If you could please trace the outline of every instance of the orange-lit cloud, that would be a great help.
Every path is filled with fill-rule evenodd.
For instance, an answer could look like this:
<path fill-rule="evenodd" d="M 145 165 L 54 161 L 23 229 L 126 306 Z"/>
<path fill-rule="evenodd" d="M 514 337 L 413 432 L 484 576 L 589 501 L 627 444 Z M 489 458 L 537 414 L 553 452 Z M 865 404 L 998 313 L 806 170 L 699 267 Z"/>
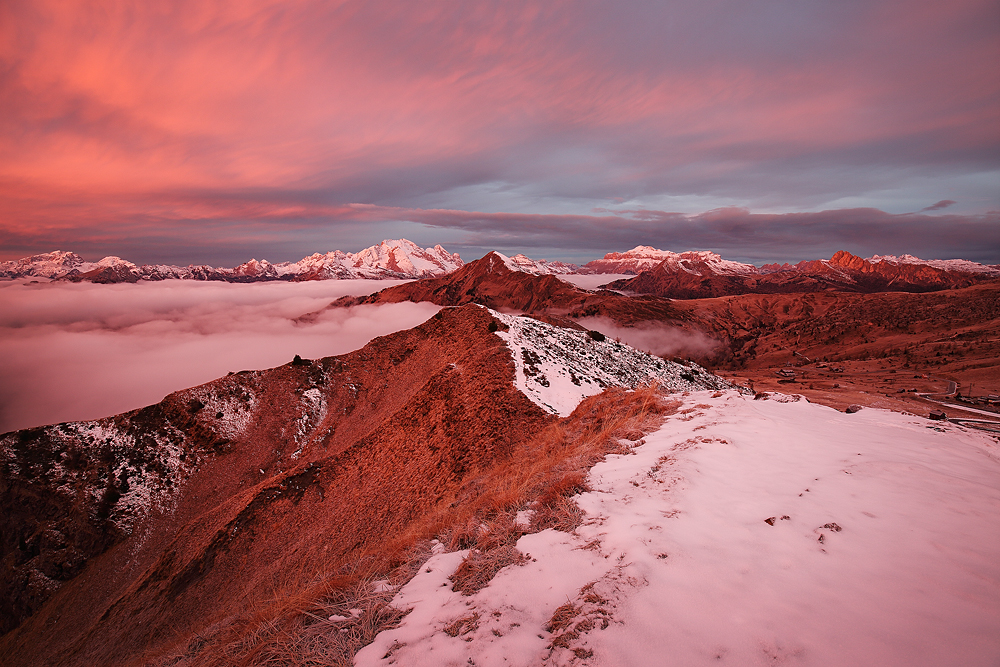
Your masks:
<path fill-rule="evenodd" d="M 221 246 L 232 231 L 311 252 L 316 229 L 359 220 L 352 203 L 417 210 L 508 211 L 582 216 L 618 200 L 633 208 L 661 209 L 663 199 L 685 201 L 689 214 L 731 204 L 779 211 L 878 207 L 896 212 L 922 209 L 936 201 L 955 200 L 957 215 L 980 216 L 999 208 L 1000 86 L 994 64 L 1000 60 L 1000 7 L 990 0 L 842 3 L 803 1 L 672 3 L 508 2 L 498 3 L 260 1 L 181 1 L 11 0 L 0 9 L 0 255 L 98 240 L 157 238 L 183 262 L 183 238 Z M 357 248 L 379 239 L 358 238 Z"/>

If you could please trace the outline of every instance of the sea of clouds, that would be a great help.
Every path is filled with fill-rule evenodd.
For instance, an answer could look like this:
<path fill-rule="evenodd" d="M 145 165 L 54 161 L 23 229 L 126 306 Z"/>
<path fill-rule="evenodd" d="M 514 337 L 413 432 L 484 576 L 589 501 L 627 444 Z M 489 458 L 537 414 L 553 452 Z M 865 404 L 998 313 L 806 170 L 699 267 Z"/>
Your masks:
<path fill-rule="evenodd" d="M 431 317 L 440 307 L 426 303 L 403 303 L 324 311 L 306 325 L 295 320 L 302 315 L 318 311 L 340 296 L 367 294 L 404 281 L 334 280 L 317 282 L 232 284 L 217 282 L 179 281 L 106 285 L 16 281 L 0 282 L 0 433 L 44 424 L 99 418 L 158 402 L 168 393 L 207 382 L 232 371 L 267 368 L 287 363 L 297 354 L 307 359 L 342 354 L 361 347 L 374 337 L 413 327 Z"/>

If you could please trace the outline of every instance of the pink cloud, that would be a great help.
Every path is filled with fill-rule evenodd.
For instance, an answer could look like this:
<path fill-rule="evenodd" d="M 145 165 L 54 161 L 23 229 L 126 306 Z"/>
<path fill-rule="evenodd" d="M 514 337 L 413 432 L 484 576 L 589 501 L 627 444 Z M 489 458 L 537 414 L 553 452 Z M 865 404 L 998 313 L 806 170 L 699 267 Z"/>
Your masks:
<path fill-rule="evenodd" d="M 760 201 L 775 209 L 818 208 L 831 201 L 897 188 L 926 191 L 914 178 L 959 179 L 973 194 L 942 192 L 978 214 L 996 207 L 996 195 L 982 185 L 1000 150 L 995 3 L 987 1 L 770 4 L 721 2 L 693 5 L 622 3 L 609 6 L 563 2 L 451 3 L 258 2 L 101 3 L 88 0 L 13 0 L 0 7 L 0 100 L 0 242 L 5 253 L 38 232 L 67 239 L 103 223 L 109 238 L 126 230 L 167 238 L 191 221 L 219 220 L 273 223 L 264 236 L 294 235 L 305 219 L 334 223 L 366 217 L 345 207 L 353 202 L 405 209 L 502 210 L 489 193 L 460 207 L 450 193 L 470 188 L 493 192 L 524 190 L 543 209 L 584 213 L 601 201 L 639 201 L 660 196 L 699 197 L 718 203 Z"/>

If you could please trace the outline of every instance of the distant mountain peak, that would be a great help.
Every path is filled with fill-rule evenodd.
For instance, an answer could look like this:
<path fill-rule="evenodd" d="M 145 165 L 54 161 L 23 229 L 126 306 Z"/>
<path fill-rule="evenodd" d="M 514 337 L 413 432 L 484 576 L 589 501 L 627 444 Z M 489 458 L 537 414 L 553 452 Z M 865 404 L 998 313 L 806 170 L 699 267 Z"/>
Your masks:
<path fill-rule="evenodd" d="M 755 272 L 757 268 L 752 265 L 726 260 L 716 253 L 704 250 L 678 253 L 646 246 L 637 246 L 631 250 L 621 253 L 608 253 L 601 259 L 587 263 L 579 269 L 579 273 L 605 273 L 636 274 L 655 268 L 667 261 L 669 267 L 701 275 L 706 271 L 718 274 L 745 274 Z"/>
<path fill-rule="evenodd" d="M 517 254 L 510 257 L 493 250 L 489 255 L 497 256 L 510 270 L 537 275 L 550 275 L 574 273 L 580 268 L 576 265 L 557 261 L 542 260 L 534 260 L 522 254 Z"/>

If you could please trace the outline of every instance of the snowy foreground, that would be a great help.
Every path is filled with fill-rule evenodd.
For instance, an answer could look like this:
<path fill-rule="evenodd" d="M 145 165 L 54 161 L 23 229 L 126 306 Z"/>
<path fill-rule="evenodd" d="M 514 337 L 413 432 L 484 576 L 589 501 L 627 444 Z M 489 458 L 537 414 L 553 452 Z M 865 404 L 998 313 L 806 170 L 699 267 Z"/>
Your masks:
<path fill-rule="evenodd" d="M 576 498 L 588 517 L 574 535 L 550 530 L 522 537 L 517 546 L 531 560 L 502 570 L 489 586 L 469 598 L 452 591 L 448 579 L 466 552 L 439 553 L 395 596 L 394 605 L 412 610 L 397 629 L 383 632 L 356 656 L 356 665 L 774 665 L 1000 665 L 1000 446 L 986 435 L 908 415 L 869 409 L 850 415 L 779 395 L 763 401 L 729 391 L 684 394 L 682 409 L 628 455 L 611 455 L 590 472 L 591 491 Z"/>

